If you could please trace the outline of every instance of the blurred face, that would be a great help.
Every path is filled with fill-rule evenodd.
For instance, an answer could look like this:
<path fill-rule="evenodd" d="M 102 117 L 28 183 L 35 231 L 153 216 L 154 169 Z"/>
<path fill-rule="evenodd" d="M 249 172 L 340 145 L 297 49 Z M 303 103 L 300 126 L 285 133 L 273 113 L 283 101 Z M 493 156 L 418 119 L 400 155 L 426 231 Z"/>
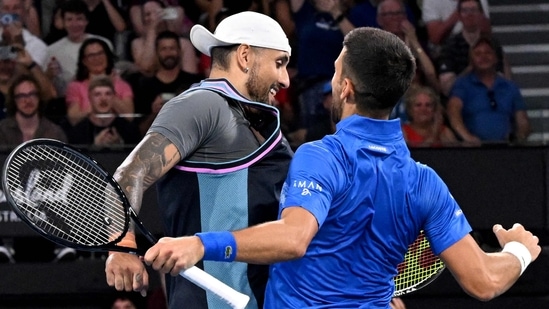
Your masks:
<path fill-rule="evenodd" d="M 406 13 L 404 8 L 399 2 L 391 0 L 387 0 L 382 3 L 378 8 L 378 12 L 377 19 L 378 23 L 382 29 L 394 34 L 398 34 L 402 32 L 401 27 L 402 22 L 407 19 Z"/>
<path fill-rule="evenodd" d="M 338 123 L 342 119 L 343 109 L 343 100 L 341 99 L 342 87 L 341 83 L 342 77 L 342 73 L 343 59 L 346 52 L 346 48 L 344 47 L 334 64 L 335 70 L 332 80 L 332 95 L 331 116 L 333 123 Z"/>
<path fill-rule="evenodd" d="M 289 57 L 288 53 L 281 51 L 269 49 L 262 49 L 256 52 L 257 58 L 249 69 L 248 76 L 248 80 L 245 85 L 251 100 L 268 104 L 271 102 L 271 98 L 282 88 L 287 88 L 290 82 L 287 70 L 287 65 L 289 61 Z"/>
<path fill-rule="evenodd" d="M 170 70 L 179 67 L 181 59 L 181 51 L 177 43 L 174 39 L 163 39 L 158 42 L 157 50 L 156 50 L 159 62 L 161 66 L 165 69 Z"/>
<path fill-rule="evenodd" d="M 471 32 L 480 29 L 481 22 L 483 17 L 479 3 L 475 1 L 467 1 L 461 3 L 459 15 L 465 29 Z"/>
<path fill-rule="evenodd" d="M 20 16 L 23 16 L 24 11 L 23 0 L 2 0 L 1 2 L 2 4 L 0 8 L 2 13 L 5 13 L 16 14 Z"/>
<path fill-rule="evenodd" d="M 36 87 L 33 83 L 28 81 L 25 81 L 15 87 L 14 92 L 14 99 L 16 106 L 16 113 L 26 118 L 30 118 L 34 116 L 38 113 L 39 105 L 39 94 Z"/>
<path fill-rule="evenodd" d="M 415 98 L 414 102 L 412 104 L 410 111 L 411 117 L 415 123 L 433 123 L 435 116 L 435 104 L 431 98 L 427 94 L 423 93 L 419 93 Z"/>
<path fill-rule="evenodd" d="M 143 6 L 142 11 L 143 9 L 142 15 L 143 13 L 143 21 L 145 25 L 151 24 L 152 21 L 155 15 L 157 15 L 160 10 L 162 10 L 162 8 L 159 3 L 158 3 L 154 1 L 147 1 Z"/>
<path fill-rule="evenodd" d="M 471 60 L 474 70 L 479 71 L 490 71 L 495 69 L 497 62 L 497 57 L 496 53 L 489 44 L 485 43 L 481 43 L 471 51 Z"/>
<path fill-rule="evenodd" d="M 91 74 L 95 75 L 104 74 L 106 71 L 108 64 L 107 56 L 105 51 L 101 45 L 97 43 L 94 43 L 87 46 L 84 51 L 84 56 L 83 63 L 88 69 Z"/>
<path fill-rule="evenodd" d="M 114 92 L 110 87 L 106 86 L 98 86 L 89 91 L 89 97 L 90 103 L 92 110 L 95 114 L 103 114 L 112 112 L 112 107 L 114 96 Z"/>
<path fill-rule="evenodd" d="M 86 27 L 88 23 L 85 14 L 77 14 L 69 12 L 66 12 L 63 17 L 63 25 L 67 32 L 69 39 L 80 39 L 85 33 Z"/>

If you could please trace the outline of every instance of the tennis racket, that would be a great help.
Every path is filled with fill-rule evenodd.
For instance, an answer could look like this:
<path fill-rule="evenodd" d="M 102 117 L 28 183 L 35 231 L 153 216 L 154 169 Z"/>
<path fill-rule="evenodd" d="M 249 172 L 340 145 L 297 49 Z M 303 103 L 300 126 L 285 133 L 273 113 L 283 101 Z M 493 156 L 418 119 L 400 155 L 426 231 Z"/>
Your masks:
<path fill-rule="evenodd" d="M 5 162 L 2 177 L 2 184 L 7 200 L 19 217 L 34 230 L 52 242 L 79 250 L 90 251 L 116 251 L 144 255 L 146 249 L 136 249 L 115 245 L 123 239 L 130 227 L 130 217 L 134 224 L 150 243 L 154 244 L 157 240 L 143 225 L 130 205 L 123 191 L 111 175 L 93 159 L 74 148 L 59 141 L 48 139 L 35 139 L 22 144 L 12 151 Z M 237 291 L 196 267 L 190 267 L 179 274 L 202 288 L 215 294 L 232 307 L 240 309 L 245 308 L 250 297 Z"/>
<path fill-rule="evenodd" d="M 395 288 L 393 297 L 396 297 L 416 291 L 424 287 L 432 282 L 442 273 L 445 268 L 444 264 L 432 251 L 429 243 L 423 231 L 421 231 L 418 237 L 409 247 L 403 262 L 398 265 L 398 275 L 394 278 Z"/>

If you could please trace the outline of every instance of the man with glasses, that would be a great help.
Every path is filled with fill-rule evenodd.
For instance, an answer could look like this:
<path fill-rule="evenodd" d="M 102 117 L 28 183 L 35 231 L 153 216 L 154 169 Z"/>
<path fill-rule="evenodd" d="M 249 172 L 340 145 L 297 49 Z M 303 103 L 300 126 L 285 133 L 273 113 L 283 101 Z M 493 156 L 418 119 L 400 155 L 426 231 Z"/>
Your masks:
<path fill-rule="evenodd" d="M 462 29 L 463 25 L 459 19 L 458 4 L 458 0 L 424 0 L 422 3 L 422 18 L 426 27 L 432 55 L 437 58 L 439 54 L 441 46 L 450 35 L 456 34 Z M 491 29 L 489 14 L 488 0 L 480 0 L 484 14 L 482 16 L 482 28 L 484 32 L 489 33 Z"/>
<path fill-rule="evenodd" d="M 497 62 L 496 47 L 493 41 L 487 37 L 482 37 L 472 46 L 470 55 L 472 71 L 457 79 L 451 92 L 447 108 L 449 122 L 455 131 L 465 142 L 477 145 L 481 143 L 494 142 L 498 143 L 507 142 L 522 142 L 526 140 L 530 132 L 530 127 L 525 105 L 518 86 L 497 72 Z"/>
<path fill-rule="evenodd" d="M 29 75 L 22 75 L 14 80 L 8 90 L 8 97 L 6 104 L 7 118 L 0 121 L 0 148 L 5 149 L 10 149 L 26 141 L 36 138 L 51 138 L 67 142 L 66 137 L 62 129 L 42 115 L 43 108 L 44 106 L 40 96 L 40 86 L 36 79 Z M 0 263 L 5 262 L 16 263 L 14 258 L 15 252 L 13 248 L 14 239 L 10 238 L 2 238 L 0 241 Z M 64 253 L 59 257 L 63 257 L 70 252 L 65 251 L 58 251 L 54 253 Z"/>
<path fill-rule="evenodd" d="M 463 26 L 460 32 L 448 38 L 442 46 L 440 55 L 437 66 L 438 66 L 439 77 L 442 89 L 444 95 L 448 95 L 455 81 L 456 77 L 470 69 L 469 64 L 469 52 L 470 48 L 483 34 L 482 26 L 484 17 L 483 12 L 483 8 L 479 0 L 459 0 L 457 9 L 459 18 Z M 496 41 L 496 51 L 498 59 L 497 70 L 509 79 L 511 78 L 510 67 L 504 56 L 503 49 Z"/>

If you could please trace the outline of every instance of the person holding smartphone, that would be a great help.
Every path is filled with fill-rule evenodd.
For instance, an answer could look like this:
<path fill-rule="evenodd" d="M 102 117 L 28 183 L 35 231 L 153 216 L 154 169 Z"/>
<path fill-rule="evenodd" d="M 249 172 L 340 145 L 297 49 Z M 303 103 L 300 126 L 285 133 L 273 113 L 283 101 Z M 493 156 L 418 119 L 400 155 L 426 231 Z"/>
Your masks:
<path fill-rule="evenodd" d="M 35 35 L 26 28 L 23 21 L 23 16 L 26 16 L 25 11 L 25 5 L 26 1 L 22 0 L 2 0 L 0 3 L 0 37 L 3 42 L 8 45 L 20 44 L 28 51 L 32 58 L 40 67 L 44 67 L 47 58 L 46 45 L 39 37 Z"/>

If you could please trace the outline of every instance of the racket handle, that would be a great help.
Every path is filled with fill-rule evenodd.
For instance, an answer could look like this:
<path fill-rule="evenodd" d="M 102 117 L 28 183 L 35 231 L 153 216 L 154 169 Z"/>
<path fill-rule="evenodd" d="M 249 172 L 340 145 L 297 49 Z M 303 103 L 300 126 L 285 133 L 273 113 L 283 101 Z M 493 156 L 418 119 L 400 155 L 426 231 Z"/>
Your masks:
<path fill-rule="evenodd" d="M 232 288 L 206 272 L 195 266 L 194 266 L 178 273 L 183 277 L 187 279 L 202 288 L 213 293 L 230 305 L 233 309 L 244 309 L 249 301 L 250 297 L 237 291 Z"/>

